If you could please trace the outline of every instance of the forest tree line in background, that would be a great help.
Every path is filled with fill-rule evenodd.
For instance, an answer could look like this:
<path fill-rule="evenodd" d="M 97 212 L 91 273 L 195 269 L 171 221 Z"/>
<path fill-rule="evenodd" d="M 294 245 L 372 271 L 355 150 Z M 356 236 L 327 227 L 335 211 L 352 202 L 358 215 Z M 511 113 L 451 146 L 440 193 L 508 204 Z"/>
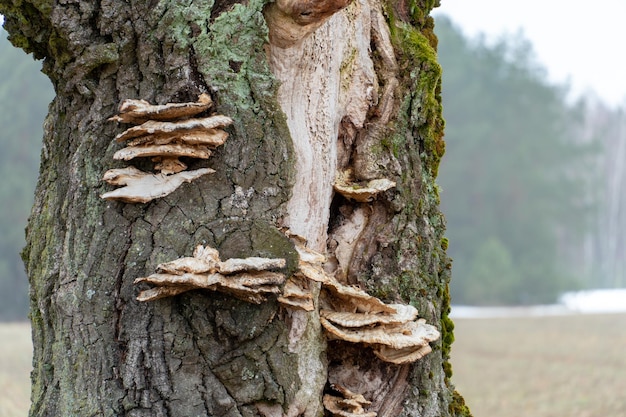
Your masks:
<path fill-rule="evenodd" d="M 439 172 L 443 209 L 448 221 L 449 254 L 454 258 L 452 289 L 453 302 L 471 304 L 518 304 L 553 302 L 560 292 L 576 288 L 626 286 L 624 237 L 618 231 L 626 229 L 626 171 L 626 117 L 623 109 L 609 109 L 600 102 L 566 103 L 566 87 L 549 84 L 541 66 L 533 60 L 532 47 L 522 38 L 505 38 L 494 44 L 481 39 L 469 39 L 446 17 L 437 18 L 440 62 L 444 70 L 443 95 L 447 150 Z M 53 91 L 46 77 L 38 71 L 42 65 L 11 46 L 3 29 L 0 34 L 0 141 L 3 150 L 0 154 L 0 236 L 0 320 L 27 319 L 28 285 L 19 253 L 24 244 L 24 228 L 32 203 L 41 149 L 42 126 Z"/>
<path fill-rule="evenodd" d="M 0 319 L 7 320 L 26 319 L 28 308 L 28 283 L 19 253 L 25 244 L 24 231 L 33 200 L 33 195 L 37 178 L 43 133 L 42 125 L 47 112 L 48 105 L 54 95 L 51 83 L 40 71 L 41 63 L 33 60 L 32 56 L 27 56 L 23 51 L 13 47 L 7 39 L 7 33 L 3 28 L 0 32 L 0 150 L 0 237 Z"/>
<path fill-rule="evenodd" d="M 554 302 L 560 293 L 577 288 L 626 287 L 625 240 L 622 231 L 626 229 L 626 171 L 626 119 L 623 109 L 611 110 L 590 96 L 573 104 L 567 100 L 568 88 L 550 84 L 545 69 L 535 61 L 531 44 L 521 36 L 503 37 L 498 41 L 489 43 L 483 38 L 467 39 L 451 21 L 444 17 L 437 20 L 436 29 L 439 39 L 439 57 L 443 70 L 443 97 L 447 150 L 440 169 L 438 181 L 442 189 L 442 208 L 448 223 L 449 253 L 454 260 L 452 287 L 453 304 L 533 304 Z"/>

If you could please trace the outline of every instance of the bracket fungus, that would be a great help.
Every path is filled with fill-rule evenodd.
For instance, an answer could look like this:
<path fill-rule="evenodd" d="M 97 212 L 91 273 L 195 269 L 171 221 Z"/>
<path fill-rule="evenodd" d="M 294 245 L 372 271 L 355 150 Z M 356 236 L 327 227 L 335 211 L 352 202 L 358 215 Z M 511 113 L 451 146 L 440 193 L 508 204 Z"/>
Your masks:
<path fill-rule="evenodd" d="M 273 259 L 256 257 L 242 258 L 232 258 L 225 261 L 220 260 L 219 253 L 216 249 L 200 245 L 195 248 L 193 257 L 186 257 L 158 265 L 156 273 L 146 277 L 136 279 L 135 283 L 147 282 L 155 286 L 142 292 L 136 298 L 140 301 L 149 301 L 178 294 L 195 289 L 207 289 L 227 293 L 250 303 L 259 304 L 267 300 L 267 296 L 280 294 L 280 287 L 285 281 L 285 275 L 271 270 L 284 268 L 286 264 L 285 259 L 279 258 Z"/>
<path fill-rule="evenodd" d="M 229 134 L 221 129 L 232 124 L 233 120 L 227 116 L 217 115 L 200 118 L 191 118 L 209 109 L 213 105 L 210 96 L 201 93 L 197 102 L 185 103 L 170 103 L 163 105 L 153 105 L 144 100 L 127 99 L 121 104 L 118 115 L 112 117 L 108 120 L 139 125 L 127 129 L 116 137 L 114 141 L 121 142 L 128 141 L 127 146 L 114 154 L 113 159 L 127 161 L 141 157 L 151 157 L 157 174 L 144 172 L 132 167 L 107 171 L 102 180 L 114 185 L 125 185 L 125 187 L 102 194 L 100 198 L 136 203 L 144 203 L 168 195 L 179 187 L 182 183 L 191 181 L 214 171 L 208 168 L 186 171 L 187 165 L 178 159 L 181 157 L 207 159 L 211 156 L 212 150 L 224 143 Z"/>
<path fill-rule="evenodd" d="M 171 103 L 164 105 L 152 105 L 148 102 L 144 100 L 127 99 L 121 105 L 119 110 L 121 114 L 111 117 L 109 120 L 127 123 L 139 124 L 151 120 L 173 120 L 193 116 L 209 109 L 213 104 L 210 96 L 206 94 L 202 94 L 198 97 L 198 101 L 193 103 Z"/>
<path fill-rule="evenodd" d="M 298 269 L 292 276 L 288 278 L 283 289 L 283 294 L 277 299 L 281 304 L 289 308 L 307 311 L 311 311 L 315 310 L 315 299 L 311 286 L 316 282 L 322 282 L 328 279 L 323 269 L 323 264 L 326 259 L 323 255 L 306 247 L 306 240 L 300 236 L 292 234 L 287 230 L 285 232 L 292 242 L 299 256 Z"/>
<path fill-rule="evenodd" d="M 107 182 L 114 185 L 122 185 L 123 187 L 114 190 L 103 194 L 101 197 L 105 199 L 112 199 L 135 203 L 145 203 L 157 198 L 163 197 L 169 194 L 178 188 L 182 183 L 191 181 L 203 175 L 214 172 L 212 169 L 206 168 L 190 171 L 181 172 L 171 175 L 167 175 L 163 173 L 155 174 L 144 172 L 131 166 L 126 168 L 108 170 L 102 178 Z"/>
<path fill-rule="evenodd" d="M 371 321 L 367 314 L 355 315 L 349 320 L 349 326 L 343 326 L 333 322 L 331 318 L 320 317 L 322 325 L 331 338 L 342 340 L 354 343 L 362 343 L 373 347 L 373 351 L 381 360 L 398 364 L 410 363 L 422 357 L 430 351 L 429 342 L 437 340 L 440 334 L 434 326 L 427 324 L 424 319 L 393 324 L 384 324 L 380 322 L 374 325 L 362 324 Z"/>
<path fill-rule="evenodd" d="M 314 298 L 307 279 L 302 273 L 296 273 L 285 282 L 282 294 L 278 297 L 278 301 L 283 305 L 290 308 L 307 311 L 311 311 L 315 310 Z"/>
<path fill-rule="evenodd" d="M 373 201 L 377 195 L 383 192 L 395 187 L 396 183 L 386 178 L 374 179 L 362 183 L 353 181 L 351 169 L 338 173 L 333 186 L 335 191 L 347 198 L 361 203 Z"/>
<path fill-rule="evenodd" d="M 308 280 L 321 283 L 320 308 L 320 322 L 331 339 L 337 339 L 352 343 L 360 343 L 370 346 L 379 359 L 396 364 L 403 364 L 416 361 L 431 351 L 429 343 L 441 337 L 438 330 L 423 319 L 416 320 L 418 312 L 414 306 L 402 304 L 387 304 L 357 287 L 343 284 L 324 270 L 325 257 L 306 247 L 304 240 L 298 236 L 290 235 L 300 258 L 298 272 L 288 280 L 279 301 L 287 306 L 311 311 L 315 301 L 311 298 L 309 303 L 304 302 L 311 294 L 306 282 Z"/>
<path fill-rule="evenodd" d="M 324 269 L 326 258 L 321 254 L 306 247 L 305 240 L 286 231 L 299 255 L 298 270 L 289 278 L 274 270 L 286 267 L 286 260 L 254 257 L 244 258 L 232 258 L 221 262 L 217 249 L 198 245 L 192 257 L 185 257 L 158 265 L 156 273 L 146 277 L 136 279 L 135 283 L 148 283 L 154 286 L 139 293 L 138 301 L 149 301 L 178 294 L 195 289 L 207 289 L 227 293 L 248 302 L 258 304 L 266 301 L 270 295 L 276 295 L 279 303 L 287 308 L 312 311 L 319 307 L 319 320 L 329 339 L 362 344 L 371 348 L 376 356 L 383 361 L 399 365 L 414 362 L 431 351 L 430 343 L 441 337 L 439 331 L 423 319 L 417 319 L 419 313 L 414 306 L 402 304 L 388 304 L 357 287 L 343 284 Z M 335 390 L 342 393 L 343 398 L 330 395 L 324 396 L 324 403 L 330 414 L 338 416 L 375 416 L 375 413 L 366 413 L 362 406 L 368 403 L 358 400 L 358 394 Z M 321 287 L 321 291 L 313 291 L 313 286 Z"/>
<path fill-rule="evenodd" d="M 426 323 L 424 319 L 415 320 L 419 313 L 412 305 L 396 304 L 387 304 L 358 288 L 344 285 L 333 279 L 323 284 L 327 295 L 324 300 L 326 308 L 320 310 L 320 320 L 323 327 L 331 339 L 337 339 L 352 343 L 361 343 L 372 347 L 374 352 L 379 359 L 396 364 L 403 364 L 413 362 L 422 357 L 431 350 L 429 343 L 438 339 L 440 335 L 439 331 L 433 326 Z"/>
<path fill-rule="evenodd" d="M 331 384 L 331 389 L 341 396 L 326 394 L 323 397 L 323 403 L 325 408 L 329 411 L 332 416 L 343 417 L 377 417 L 377 412 L 366 412 L 363 406 L 367 406 L 371 405 L 371 401 L 366 400 L 362 394 L 355 393 L 344 387 L 335 384 Z"/>

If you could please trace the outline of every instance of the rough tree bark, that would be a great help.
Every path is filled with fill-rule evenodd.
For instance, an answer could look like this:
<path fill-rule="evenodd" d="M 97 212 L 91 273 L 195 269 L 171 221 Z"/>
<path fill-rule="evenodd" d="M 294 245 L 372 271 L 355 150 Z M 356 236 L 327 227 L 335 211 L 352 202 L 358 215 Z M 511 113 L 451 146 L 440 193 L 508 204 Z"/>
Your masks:
<path fill-rule="evenodd" d="M 448 292 L 450 269 L 435 177 L 444 146 L 440 99 L 440 77 L 432 19 L 428 15 L 437 0 L 268 1 L 45 1 L 1 0 L 0 7 L 13 43 L 40 58 L 57 92 L 45 124 L 40 177 L 23 255 L 30 281 L 34 352 L 31 416 L 279 416 L 318 416 L 324 413 L 321 398 L 329 383 L 341 384 L 373 401 L 369 409 L 379 415 L 447 416 L 470 415 L 450 381 L 449 350 L 453 339 Z M 328 265 L 343 282 L 356 285 L 387 302 L 409 303 L 442 332 L 431 353 L 414 363 L 400 366 L 380 361 L 367 347 L 325 340 L 317 311 L 301 312 L 280 307 L 274 299 L 256 306 L 219 293 L 196 291 L 148 303 L 135 300 L 141 287 L 132 282 L 153 272 L 157 264 L 190 255 L 197 243 L 217 247 L 224 258 L 258 256 L 287 258 L 287 275 L 294 270 L 298 254 L 281 229 L 287 227 L 306 238 L 310 247 L 327 255 Z M 210 93 L 218 112 L 234 119 L 226 142 L 209 161 L 189 162 L 191 168 L 210 166 L 217 171 L 145 205 L 101 200 L 98 196 L 112 188 L 100 180 L 107 168 L 127 166 L 111 158 L 120 145 L 111 141 L 123 128 L 106 120 L 116 113 L 121 99 L 138 98 L 154 103 L 195 101 L 200 93 Z M 397 184 L 370 202 L 360 203 L 332 191 L 336 173 L 348 170 L 354 182 L 386 177 Z"/>

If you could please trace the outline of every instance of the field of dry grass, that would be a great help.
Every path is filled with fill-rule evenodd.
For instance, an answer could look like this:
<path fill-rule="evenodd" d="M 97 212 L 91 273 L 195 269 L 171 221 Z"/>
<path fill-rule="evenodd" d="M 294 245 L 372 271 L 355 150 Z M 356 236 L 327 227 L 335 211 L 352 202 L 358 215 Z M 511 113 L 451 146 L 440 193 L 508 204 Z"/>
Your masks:
<path fill-rule="evenodd" d="M 458 389 L 464 396 L 475 417 L 587 417 L 626 416 L 626 314 L 607 315 L 577 315 L 556 317 L 480 319 L 456 319 L 456 341 L 452 348 L 453 379 Z"/>
<path fill-rule="evenodd" d="M 456 319 L 456 341 L 453 348 L 454 383 L 465 398 L 475 417 L 587 417 L 626 416 L 626 356 L 624 352 L 626 345 L 626 314 L 576 316 L 559 317 L 490 319 Z M 31 347 L 29 326 L 25 324 L 0 324 L 0 417 L 23 417 L 27 415 L 29 396 L 29 373 L 31 369 Z"/>
<path fill-rule="evenodd" d="M 30 383 L 29 379 L 31 368 L 32 348 L 30 328 L 28 324 L 0 323 L 0 417 L 25 417 L 28 413 L 30 394 Z"/>

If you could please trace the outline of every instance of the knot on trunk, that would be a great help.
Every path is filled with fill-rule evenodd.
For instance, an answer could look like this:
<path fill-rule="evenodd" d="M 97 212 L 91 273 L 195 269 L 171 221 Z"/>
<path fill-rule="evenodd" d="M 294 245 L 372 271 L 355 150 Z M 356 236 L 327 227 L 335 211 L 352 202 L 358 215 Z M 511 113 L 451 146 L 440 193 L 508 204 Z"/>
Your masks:
<path fill-rule="evenodd" d="M 320 1 L 310 0 L 278 0 L 267 5 L 264 11 L 264 15 L 269 28 L 270 45 L 282 48 L 288 48 L 297 45 L 310 34 L 322 25 L 326 20 L 349 4 L 351 0 L 324 0 Z"/>

